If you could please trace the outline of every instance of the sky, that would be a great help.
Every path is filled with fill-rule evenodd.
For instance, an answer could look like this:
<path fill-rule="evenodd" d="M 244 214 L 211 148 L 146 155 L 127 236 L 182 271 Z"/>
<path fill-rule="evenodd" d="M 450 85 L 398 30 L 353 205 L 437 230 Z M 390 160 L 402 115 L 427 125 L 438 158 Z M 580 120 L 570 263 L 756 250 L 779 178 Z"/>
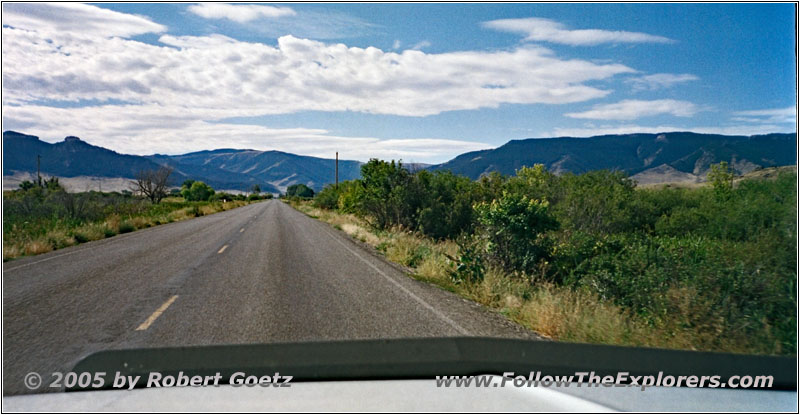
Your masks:
<path fill-rule="evenodd" d="M 2 10 L 2 128 L 34 135 L 53 143 L 73 134 L 93 144 L 130 154 L 177 154 L 219 148 L 274 150 L 330 158 L 338 151 L 341 159 L 401 159 L 406 162 L 441 163 L 467 151 L 498 147 L 512 139 L 676 131 L 746 135 L 796 131 L 795 9 L 793 4 L 630 4 L 473 4 L 189 3 L 157 4 L 3 3 Z"/>

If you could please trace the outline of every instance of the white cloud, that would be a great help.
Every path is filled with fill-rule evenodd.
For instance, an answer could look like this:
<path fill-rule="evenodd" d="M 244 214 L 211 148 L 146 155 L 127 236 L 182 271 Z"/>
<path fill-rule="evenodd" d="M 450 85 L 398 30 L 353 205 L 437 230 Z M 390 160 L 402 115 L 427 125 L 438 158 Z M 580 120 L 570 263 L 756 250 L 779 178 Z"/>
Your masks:
<path fill-rule="evenodd" d="M 59 108 L 43 106 L 8 106 L 3 110 L 4 123 L 8 129 L 17 129 L 38 136 L 47 141 L 58 141 L 67 135 L 76 135 L 93 144 L 108 147 L 123 153 L 144 155 L 156 153 L 179 154 L 198 150 L 224 147 L 279 151 L 329 158 L 338 150 L 341 158 L 365 160 L 374 157 L 422 162 L 430 162 L 446 160 L 464 152 L 490 148 L 486 143 L 434 138 L 384 139 L 368 137 L 348 137 L 334 135 L 323 129 L 299 128 L 270 128 L 258 125 L 205 121 L 209 114 L 205 111 L 187 107 L 182 111 L 172 111 L 157 105 L 105 105 L 79 108 Z"/>
<path fill-rule="evenodd" d="M 735 121 L 762 123 L 790 123 L 795 124 L 797 111 L 795 106 L 783 108 L 741 111 L 733 113 L 738 117 L 731 118 Z"/>
<path fill-rule="evenodd" d="M 591 110 L 575 113 L 568 113 L 564 115 L 573 118 L 608 120 L 631 120 L 651 116 L 661 115 L 665 114 L 680 117 L 690 117 L 701 110 L 698 106 L 690 102 L 668 99 L 647 101 L 639 100 L 624 100 L 616 103 L 595 105 Z"/>
<path fill-rule="evenodd" d="M 700 79 L 696 76 L 691 74 L 680 74 L 658 73 L 625 80 L 629 83 L 632 84 L 635 91 L 648 90 L 654 90 L 671 87 L 675 85 L 675 84 L 698 80 Z"/>
<path fill-rule="evenodd" d="M 148 33 L 158 33 L 166 31 L 166 27 L 145 17 L 122 13 L 85 4 L 67 3 L 4 3 L 2 11 L 2 25 L 22 29 L 33 30 L 43 33 L 71 33 L 78 36 L 127 37 Z"/>
<path fill-rule="evenodd" d="M 396 50 L 400 48 L 402 44 L 400 40 L 394 40 L 392 48 L 394 50 Z"/>
<path fill-rule="evenodd" d="M 226 19 L 241 23 L 249 22 L 261 18 L 271 18 L 296 15 L 295 11 L 288 7 L 280 7 L 261 5 L 237 5 L 218 3 L 204 3 L 188 6 L 190 12 L 207 19 Z"/>
<path fill-rule="evenodd" d="M 189 49 L 190 48 L 194 48 L 198 49 L 205 48 L 217 48 L 235 44 L 236 40 L 226 36 L 218 34 L 212 34 L 204 37 L 188 36 L 181 36 L 163 35 L 159 38 L 159 42 L 172 46 Z"/>
<path fill-rule="evenodd" d="M 521 18 L 517 19 L 503 19 L 484 22 L 483 26 L 491 29 L 525 35 L 525 41 L 541 41 L 576 46 L 592 46 L 605 43 L 670 43 L 675 41 L 668 38 L 639 32 L 613 31 L 594 29 L 578 29 L 572 30 L 568 29 L 561 23 L 546 18 Z"/>
<path fill-rule="evenodd" d="M 191 102 L 193 106 L 229 116 L 290 113 L 309 110 L 358 112 L 412 116 L 424 116 L 448 111 L 495 107 L 505 103 L 540 103 L 555 104 L 585 101 L 606 96 L 610 91 L 584 84 L 589 81 L 605 79 L 634 70 L 621 64 L 598 64 L 578 59 L 564 60 L 542 47 L 523 47 L 511 51 L 461 52 L 429 54 L 420 51 L 386 52 L 373 47 L 359 48 L 286 36 L 279 38 L 277 46 L 237 41 L 220 35 L 202 36 L 161 36 L 162 43 L 180 48 L 162 47 L 116 38 L 77 39 L 67 34 L 45 36 L 37 32 L 3 28 L 3 96 L 10 102 L 21 103 L 40 100 L 118 100 L 162 105 L 168 110 Z"/>
<path fill-rule="evenodd" d="M 17 27 L 2 27 L 3 126 L 53 139 L 72 134 L 118 151 L 138 153 L 173 153 L 225 146 L 279 149 L 300 154 L 325 155 L 339 148 L 357 158 L 382 157 L 421 161 L 439 161 L 463 152 L 489 147 L 481 143 L 432 138 L 385 140 L 368 137 L 341 137 L 316 129 L 272 129 L 265 126 L 224 123 L 227 118 L 296 113 L 302 111 L 347 111 L 408 116 L 425 116 L 448 111 L 498 107 L 502 104 L 563 104 L 601 98 L 612 92 L 589 83 L 636 71 L 624 65 L 562 58 L 546 48 L 530 45 L 503 51 L 467 51 L 435 54 L 407 49 L 401 53 L 322 42 L 288 36 L 280 37 L 276 45 L 244 42 L 220 35 L 198 36 L 161 35 L 159 46 L 118 37 L 148 31 L 163 31 L 163 27 L 138 17 L 111 12 L 121 22 L 115 31 L 88 23 L 89 35 L 77 24 L 56 31 L 47 19 Z M 74 108 L 57 108 L 63 100 L 79 104 Z M 104 16 L 102 9 L 87 5 L 84 9 Z M 127 28 L 125 21 L 142 23 Z"/>
<path fill-rule="evenodd" d="M 421 50 L 425 48 L 427 48 L 431 46 L 431 42 L 427 41 L 428 40 L 424 40 L 417 43 L 410 48 L 413 50 Z"/>
<path fill-rule="evenodd" d="M 731 135 L 738 135 L 747 136 L 765 134 L 780 132 L 796 132 L 793 128 L 789 129 L 775 125 L 761 124 L 763 125 L 746 125 L 746 124 L 723 126 L 694 126 L 696 127 L 663 125 L 657 126 L 647 126 L 631 124 L 624 125 L 611 125 L 589 126 L 570 128 L 556 128 L 545 136 L 554 137 L 568 136 L 571 137 L 588 137 L 600 135 L 615 134 L 655 133 L 674 132 L 690 132 L 710 134 Z"/>

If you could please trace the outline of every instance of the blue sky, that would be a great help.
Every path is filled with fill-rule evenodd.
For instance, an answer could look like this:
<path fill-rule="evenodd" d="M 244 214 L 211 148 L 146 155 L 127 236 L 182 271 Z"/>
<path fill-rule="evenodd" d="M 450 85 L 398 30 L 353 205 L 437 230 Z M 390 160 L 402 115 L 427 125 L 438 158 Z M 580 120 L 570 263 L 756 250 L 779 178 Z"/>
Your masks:
<path fill-rule="evenodd" d="M 327 157 L 337 150 L 346 158 L 365 160 L 372 157 L 420 162 L 441 162 L 467 151 L 498 146 L 512 139 L 678 130 L 743 135 L 796 131 L 794 4 L 311 4 L 303 3 L 243 4 L 177 4 L 3 4 L 3 130 L 16 129 L 54 142 L 70 134 L 121 152 L 140 154 L 185 152 L 224 147 L 271 149 Z"/>

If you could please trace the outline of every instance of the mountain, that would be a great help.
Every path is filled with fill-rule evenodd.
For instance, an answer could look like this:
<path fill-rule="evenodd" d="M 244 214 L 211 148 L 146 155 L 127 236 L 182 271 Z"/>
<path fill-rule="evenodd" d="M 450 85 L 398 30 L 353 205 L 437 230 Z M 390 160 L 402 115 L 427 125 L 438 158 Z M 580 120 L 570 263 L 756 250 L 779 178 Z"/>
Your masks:
<path fill-rule="evenodd" d="M 335 160 L 307 156 L 303 156 L 277 151 L 259 151 L 253 150 L 219 149 L 220 150 L 203 151 L 168 157 L 182 166 L 191 166 L 197 169 L 201 168 L 223 170 L 253 177 L 263 183 L 267 183 L 282 190 L 293 184 L 304 183 L 318 192 L 325 184 L 334 182 L 335 176 Z M 360 162 L 348 160 L 339 160 L 339 181 L 355 179 L 360 177 Z"/>
<path fill-rule="evenodd" d="M 120 154 L 111 150 L 92 145 L 72 136 L 66 137 L 64 141 L 52 144 L 42 141 L 38 137 L 6 130 L 3 134 L 3 176 L 11 175 L 15 172 L 37 172 L 37 155 L 41 156 L 40 163 L 41 172 L 58 176 L 68 177 L 83 176 L 108 177 L 124 177 L 133 178 L 140 171 L 144 170 L 157 169 L 159 165 L 143 157 Z M 186 179 L 183 177 L 175 177 L 176 180 Z"/>
<path fill-rule="evenodd" d="M 605 135 L 587 138 L 562 137 L 558 138 L 513 140 L 495 149 L 465 153 L 443 164 L 430 166 L 420 164 L 409 166 L 413 169 L 449 170 L 475 179 L 494 170 L 509 175 L 521 167 L 541 163 L 555 173 L 573 172 L 578 173 L 600 169 L 623 170 L 642 184 L 672 181 L 702 181 L 711 163 L 727 160 L 737 173 L 742 174 L 764 167 L 796 164 L 797 134 L 773 134 L 753 136 L 731 136 L 675 132 L 658 134 Z M 172 166 L 171 185 L 178 185 L 188 178 L 204 181 L 216 189 L 248 191 L 257 183 L 264 192 L 280 193 L 292 184 L 303 183 L 318 191 L 326 184 L 334 181 L 334 160 L 292 154 L 283 152 L 230 149 L 208 150 L 173 156 L 167 155 L 137 156 L 121 154 L 86 142 L 76 137 L 66 137 L 64 141 L 52 144 L 42 141 L 37 137 L 7 130 L 3 135 L 3 175 L 7 178 L 15 174 L 20 181 L 25 174 L 36 172 L 37 155 L 41 155 L 41 171 L 46 174 L 69 178 L 134 178 L 139 171 L 155 169 L 162 165 Z M 339 181 L 350 180 L 360 177 L 360 161 L 339 160 Z"/>
<path fill-rule="evenodd" d="M 657 134 L 605 135 L 586 138 L 563 137 L 555 138 L 513 140 L 498 148 L 465 153 L 445 163 L 430 167 L 434 170 L 447 170 L 476 179 L 482 175 L 494 171 L 510 175 L 523 166 L 543 164 L 551 171 L 557 173 L 571 172 L 578 173 L 601 169 L 621 170 L 638 177 L 642 181 L 662 181 L 665 174 L 671 177 L 698 180 L 706 173 L 712 163 L 727 161 L 737 173 L 741 174 L 763 167 L 796 164 L 797 135 L 793 133 L 750 136 L 730 136 L 684 132 L 673 132 Z"/>
<path fill-rule="evenodd" d="M 186 178 L 204 181 L 216 189 L 248 191 L 255 184 L 259 184 L 263 192 L 279 193 L 292 184 L 303 183 L 317 190 L 334 181 L 335 160 L 303 156 L 275 151 L 238 150 L 228 149 L 204 151 L 175 156 L 162 155 L 142 156 L 120 154 L 102 147 L 92 145 L 76 137 L 66 137 L 64 141 L 51 144 L 43 141 L 37 137 L 7 130 L 3 135 L 3 176 L 8 177 L 14 175 L 21 176 L 36 172 L 37 155 L 41 156 L 41 173 L 61 177 L 134 178 L 139 171 L 156 169 L 163 165 L 168 165 L 174 169 L 170 179 L 171 185 L 179 186 Z M 360 162 L 340 160 L 339 165 L 339 180 L 347 180 L 360 177 Z"/>

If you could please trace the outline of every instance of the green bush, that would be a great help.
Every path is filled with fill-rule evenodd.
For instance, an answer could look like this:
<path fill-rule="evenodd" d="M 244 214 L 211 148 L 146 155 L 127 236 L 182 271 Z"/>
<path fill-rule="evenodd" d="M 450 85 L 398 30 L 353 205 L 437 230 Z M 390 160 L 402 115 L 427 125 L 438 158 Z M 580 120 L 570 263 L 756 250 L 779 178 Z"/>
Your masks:
<path fill-rule="evenodd" d="M 300 183 L 289 186 L 286 191 L 286 196 L 289 197 L 295 196 L 303 198 L 310 198 L 314 197 L 314 193 L 313 189 L 302 183 Z"/>
<path fill-rule="evenodd" d="M 634 230 L 635 225 L 630 219 L 634 214 L 634 208 L 635 195 L 634 184 L 625 173 L 600 170 L 577 175 L 569 173 L 560 178 L 559 194 L 550 196 L 557 201 L 554 205 L 554 212 L 560 223 L 569 228 L 579 231 L 594 233 L 611 233 Z"/>
<path fill-rule="evenodd" d="M 84 243 L 89 242 L 90 238 L 86 235 L 82 233 L 78 232 L 73 233 L 73 237 L 77 243 Z"/>
<path fill-rule="evenodd" d="M 640 189 L 622 172 L 600 171 L 556 176 L 540 166 L 519 169 L 513 178 L 492 172 L 475 181 L 445 172 L 407 171 L 401 163 L 372 160 L 362 166 L 362 178 L 340 183 L 338 189 L 328 186 L 313 200 L 317 207 L 356 214 L 378 229 L 402 228 L 436 239 L 452 239 L 458 241 L 458 257 L 448 257 L 456 268 L 449 273 L 456 284 L 482 282 L 489 268 L 501 267 L 507 275 L 523 276 L 535 285 L 541 278 L 613 302 L 659 330 L 675 334 L 690 333 L 698 348 L 788 354 L 796 349 L 797 190 L 795 173 L 782 173 L 770 180 L 754 179 L 735 182 L 726 164 L 711 166 L 710 187 Z M 402 262 L 414 265 L 430 253 L 420 250 L 405 253 Z"/>
<path fill-rule="evenodd" d="M 206 184 L 200 181 L 193 181 L 187 180 L 184 184 L 181 192 L 183 197 L 188 201 L 207 201 L 213 196 L 215 192 L 213 188 Z M 191 182 L 191 185 L 187 187 L 187 182 Z"/>
<path fill-rule="evenodd" d="M 478 199 L 477 185 L 466 177 L 456 175 L 449 172 L 436 172 L 420 171 L 413 177 L 417 184 L 419 202 L 412 203 L 418 208 L 415 228 L 425 235 L 438 239 L 454 238 L 463 232 L 470 231 L 474 222 L 472 206 Z"/>
<path fill-rule="evenodd" d="M 119 225 L 119 233 L 122 234 L 132 232 L 136 230 L 135 225 L 134 227 L 131 223 L 123 221 Z"/>
<path fill-rule="evenodd" d="M 545 232 L 557 229 L 558 223 L 548 210 L 548 203 L 535 200 L 523 195 L 504 193 L 502 197 L 489 203 L 482 203 L 475 206 L 477 219 L 480 224 L 479 237 L 486 241 L 486 252 L 490 260 L 508 271 L 515 272 L 531 272 L 538 266 L 540 261 L 547 259 L 551 244 Z"/>
<path fill-rule="evenodd" d="M 454 262 L 456 266 L 454 270 L 450 272 L 450 276 L 454 283 L 458 284 L 469 283 L 477 283 L 484 279 L 486 271 L 486 267 L 481 250 L 475 240 L 471 238 L 462 237 L 457 240 L 459 248 L 459 255 L 458 259 L 450 257 L 448 258 Z"/>
<path fill-rule="evenodd" d="M 319 208 L 331 210 L 338 208 L 339 194 L 338 188 L 333 185 L 328 185 L 323 188 L 323 190 L 316 194 L 314 198 L 314 205 Z"/>

